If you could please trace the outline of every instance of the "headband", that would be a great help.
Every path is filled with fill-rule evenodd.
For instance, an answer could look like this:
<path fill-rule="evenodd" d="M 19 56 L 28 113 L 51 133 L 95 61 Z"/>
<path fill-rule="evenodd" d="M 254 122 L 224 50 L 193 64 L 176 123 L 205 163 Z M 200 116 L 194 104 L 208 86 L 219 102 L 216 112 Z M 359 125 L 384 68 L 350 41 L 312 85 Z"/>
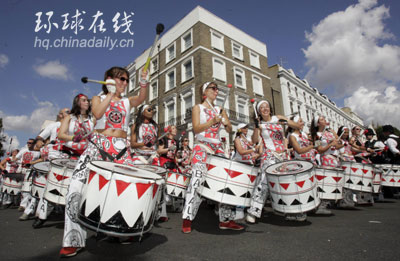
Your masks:
<path fill-rule="evenodd" d="M 145 104 L 143 107 L 142 111 L 144 111 L 147 107 L 151 107 L 150 106 L 149 104 Z"/>
<path fill-rule="evenodd" d="M 87 97 L 87 96 L 81 93 L 82 94 L 78 94 L 78 99 L 80 99 L 82 97 Z"/>
<path fill-rule="evenodd" d="M 297 123 L 298 122 L 300 118 L 299 115 L 296 115 L 293 119 L 293 121 Z"/>
<path fill-rule="evenodd" d="M 263 100 L 259 102 L 258 103 L 256 107 L 258 113 L 260 113 L 259 109 L 260 107 L 263 103 L 267 103 L 269 106 L 269 102 L 265 100 Z"/>
<path fill-rule="evenodd" d="M 314 126 L 317 126 L 318 124 L 319 119 L 321 116 L 322 115 L 317 115 L 314 119 Z"/>
<path fill-rule="evenodd" d="M 203 84 L 202 88 L 202 92 L 203 94 L 208 86 L 209 85 L 213 82 L 207 82 Z"/>

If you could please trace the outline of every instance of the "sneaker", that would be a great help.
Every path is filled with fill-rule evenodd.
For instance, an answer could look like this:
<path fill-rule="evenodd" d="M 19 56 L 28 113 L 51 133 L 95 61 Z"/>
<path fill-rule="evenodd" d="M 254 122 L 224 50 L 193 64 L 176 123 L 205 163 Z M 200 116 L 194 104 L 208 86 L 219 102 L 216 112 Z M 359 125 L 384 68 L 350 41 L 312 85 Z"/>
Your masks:
<path fill-rule="evenodd" d="M 231 220 L 232 221 L 226 222 L 220 222 L 219 224 L 219 228 L 222 229 L 238 230 L 242 230 L 246 227 L 240 225 L 235 222 Z"/>
<path fill-rule="evenodd" d="M 131 236 L 126 238 L 124 237 L 123 237 L 119 239 L 119 243 L 123 245 L 128 245 L 133 243 L 134 242 L 134 238 L 135 237 Z"/>
<path fill-rule="evenodd" d="M 45 222 L 47 220 L 39 219 L 41 218 L 36 218 L 36 219 L 32 225 L 33 228 L 36 229 L 41 228 Z"/>
<path fill-rule="evenodd" d="M 248 213 L 246 216 L 246 222 L 249 223 L 254 224 L 256 220 L 255 216 L 251 214 Z"/>
<path fill-rule="evenodd" d="M 302 222 L 306 221 L 307 217 L 308 216 L 304 213 L 300 213 L 298 214 L 286 214 L 285 216 L 285 220 L 289 221 L 293 221 Z"/>
<path fill-rule="evenodd" d="M 184 219 L 186 220 L 183 220 L 182 228 L 182 232 L 186 234 L 187 233 L 191 233 L 191 227 L 192 221 L 190 220 Z"/>
<path fill-rule="evenodd" d="M 19 218 L 20 221 L 24 221 L 28 220 L 29 217 L 30 216 L 25 213 L 23 213 Z"/>
<path fill-rule="evenodd" d="M 160 217 L 158 220 L 158 222 L 167 222 L 168 221 L 168 217 Z"/>
<path fill-rule="evenodd" d="M 63 247 L 60 251 L 60 257 L 71 257 L 77 255 L 78 251 L 82 249 L 81 248 L 73 247 Z"/>
<path fill-rule="evenodd" d="M 26 209 L 22 206 L 19 206 L 18 211 L 21 212 L 25 210 Z"/>

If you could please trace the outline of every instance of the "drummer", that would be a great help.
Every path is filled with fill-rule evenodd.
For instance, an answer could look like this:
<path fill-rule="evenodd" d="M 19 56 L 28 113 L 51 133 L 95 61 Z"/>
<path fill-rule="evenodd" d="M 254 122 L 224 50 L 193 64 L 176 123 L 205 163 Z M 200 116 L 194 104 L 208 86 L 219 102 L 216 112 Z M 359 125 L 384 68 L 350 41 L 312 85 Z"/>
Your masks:
<path fill-rule="evenodd" d="M 391 164 L 399 165 L 400 163 L 400 140 L 399 136 L 395 135 L 394 132 L 394 127 L 391 125 L 385 125 L 382 127 L 382 131 L 385 138 L 386 139 L 385 144 L 387 147 L 386 155 L 387 159 L 390 163 Z M 383 186 L 382 190 L 385 198 L 390 198 L 399 193 L 399 188 L 395 187 L 391 187 Z"/>
<path fill-rule="evenodd" d="M 47 151 L 43 150 L 43 159 L 48 158 L 50 160 L 57 158 L 66 158 L 77 159 L 88 146 L 88 140 L 95 124 L 95 120 L 91 115 L 89 98 L 83 94 L 79 94 L 74 97 L 72 107 L 69 114 L 63 115 L 57 137 L 61 146 L 59 149 L 59 153 L 58 157 L 54 152 L 50 156 L 45 154 Z M 37 218 L 33 224 L 33 228 L 39 228 L 43 226 L 48 216 L 54 208 L 55 206 L 42 197 L 40 200 L 36 213 Z"/>
<path fill-rule="evenodd" d="M 232 159 L 239 162 L 246 163 L 252 165 L 254 165 L 257 159 L 261 156 L 260 149 L 261 146 L 255 146 L 252 141 L 251 141 L 247 138 L 248 128 L 248 124 L 242 123 L 240 123 L 237 130 L 235 139 L 234 140 L 234 154 Z"/>
<path fill-rule="evenodd" d="M 312 142 L 308 139 L 308 135 L 303 131 L 304 126 L 304 122 L 302 118 L 298 115 L 291 117 L 291 120 L 299 125 L 298 127 L 289 127 L 287 131 L 288 133 L 289 145 L 293 148 L 294 154 L 294 158 L 297 160 L 304 160 L 312 162 L 315 166 L 317 164 L 315 154 L 316 156 L 316 152 L 315 147 Z M 307 217 L 307 213 L 301 213 L 297 214 L 286 214 L 285 217 L 286 220 L 295 221 L 306 221 Z"/>
<path fill-rule="evenodd" d="M 362 141 L 361 134 L 361 128 L 357 126 L 354 126 L 351 131 L 352 133 L 352 135 L 350 139 L 349 138 L 349 142 L 353 148 L 353 153 L 355 156 L 355 160 L 358 162 L 368 163 L 368 162 L 365 158 L 368 154 L 365 147 L 363 146 L 364 142 Z"/>
<path fill-rule="evenodd" d="M 176 162 L 178 167 L 178 171 L 181 173 L 190 175 L 191 173 L 191 168 L 190 161 L 192 153 L 192 150 L 189 145 L 189 139 L 186 135 L 180 141 L 178 144 L 178 147 L 176 155 L 175 162 Z"/>
<path fill-rule="evenodd" d="M 287 152 L 287 148 L 285 145 L 284 130 L 281 124 L 287 124 L 291 127 L 299 128 L 299 125 L 283 116 L 279 115 L 273 115 L 273 110 L 271 104 L 266 100 L 261 100 L 256 104 L 255 113 L 255 129 L 252 136 L 253 143 L 258 143 L 261 136 L 262 143 L 264 144 L 263 153 L 261 157 L 261 174 L 258 175 L 251 200 L 250 207 L 247 211 L 246 221 L 252 224 L 256 222 L 256 218 L 260 218 L 267 196 L 268 192 L 267 177 L 265 171 L 266 167 L 284 160 L 288 158 Z"/>
<path fill-rule="evenodd" d="M 85 246 L 86 232 L 77 221 L 79 203 L 84 183 L 88 177 L 89 170 L 86 164 L 93 160 L 101 160 L 112 161 L 125 164 L 132 164 L 127 136 L 131 108 L 139 106 L 146 98 L 147 88 L 148 84 L 147 79 L 147 71 L 141 73 L 139 86 L 141 87 L 138 96 L 123 97 L 129 82 L 129 73 L 125 68 L 119 67 L 113 67 L 105 72 L 104 80 L 109 84 L 103 86 L 103 95 L 92 97 L 92 112 L 97 121 L 94 129 L 96 130 L 90 140 L 90 143 L 84 152 L 80 157 L 74 171 L 66 198 L 65 215 L 65 223 L 63 241 L 63 246 L 60 252 L 60 257 L 67 257 L 76 255 L 81 248 Z"/>
<path fill-rule="evenodd" d="M 202 201 L 200 196 L 197 191 L 204 176 L 206 171 L 207 154 L 209 153 L 224 157 L 224 152 L 219 134 L 220 128 L 224 127 L 228 133 L 232 130 L 232 126 L 224 109 L 221 113 L 221 108 L 214 105 L 219 90 L 217 84 L 213 82 L 206 82 L 199 89 L 202 99 L 202 103 L 194 106 L 192 112 L 192 118 L 193 130 L 196 136 L 193 150 L 192 167 L 192 176 L 187 190 L 183 212 L 183 216 L 182 233 L 191 233 L 191 225 L 196 215 Z M 229 206 L 221 203 L 218 210 L 219 214 L 219 229 L 243 230 L 244 226 L 239 225 L 234 221 L 236 218 L 236 212 L 235 207 Z"/>
<path fill-rule="evenodd" d="M 340 164 L 338 150 L 342 148 L 344 145 L 340 143 L 337 134 L 333 130 L 329 128 L 329 124 L 326 120 L 324 116 L 317 116 L 312 119 L 311 126 L 311 133 L 313 142 L 318 145 L 317 150 L 321 157 L 321 165 L 325 167 L 329 167 L 336 168 L 340 167 Z M 326 215 L 330 215 L 331 211 L 327 209 L 329 202 L 328 200 L 321 200 L 321 203 L 316 212 L 316 214 Z"/>
<path fill-rule="evenodd" d="M 16 157 L 19 151 L 18 149 L 14 149 L 11 154 L 10 157 L 7 157 L 2 160 L 0 164 L 0 169 L 3 173 L 2 177 L 4 177 L 4 174 L 11 173 L 17 173 L 18 167 L 18 163 Z M 12 203 L 16 204 L 17 198 L 20 195 L 12 195 L 8 193 L 2 193 L 2 191 L 0 191 L 0 204 L 2 204 L 2 208 L 6 208 L 10 207 Z"/>

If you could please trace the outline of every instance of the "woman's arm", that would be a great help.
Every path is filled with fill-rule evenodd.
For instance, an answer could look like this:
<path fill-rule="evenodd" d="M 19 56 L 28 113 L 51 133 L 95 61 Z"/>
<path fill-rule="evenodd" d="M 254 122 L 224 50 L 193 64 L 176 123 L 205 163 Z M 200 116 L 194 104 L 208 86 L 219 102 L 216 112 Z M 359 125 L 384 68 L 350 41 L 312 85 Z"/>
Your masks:
<path fill-rule="evenodd" d="M 92 113 L 96 120 L 100 119 L 103 116 L 111 102 L 114 93 L 109 92 L 106 96 L 106 97 L 102 102 L 99 96 L 94 96 L 92 99 Z"/>
<path fill-rule="evenodd" d="M 193 130 L 195 134 L 201 133 L 209 128 L 213 125 L 218 123 L 221 122 L 221 118 L 218 117 L 218 115 L 212 119 L 202 124 L 200 124 L 200 109 L 199 105 L 195 105 L 193 108 L 192 113 L 192 118 Z"/>
<path fill-rule="evenodd" d="M 309 145 L 309 146 L 303 148 L 301 147 L 300 146 L 295 137 L 296 136 L 290 135 L 289 138 L 289 142 L 290 144 L 297 153 L 300 154 L 306 153 L 313 149 L 314 147 L 313 145 Z"/>
<path fill-rule="evenodd" d="M 256 151 L 254 149 L 250 149 L 246 150 L 242 147 L 240 140 L 240 137 L 236 137 L 238 138 L 235 138 L 234 143 L 236 150 L 240 155 L 245 155 L 250 154 L 252 153 Z"/>
<path fill-rule="evenodd" d="M 61 121 L 61 124 L 60 129 L 57 136 L 58 138 L 59 139 L 63 141 L 72 141 L 74 137 L 67 134 L 68 132 L 69 124 L 72 116 L 68 115 Z"/>

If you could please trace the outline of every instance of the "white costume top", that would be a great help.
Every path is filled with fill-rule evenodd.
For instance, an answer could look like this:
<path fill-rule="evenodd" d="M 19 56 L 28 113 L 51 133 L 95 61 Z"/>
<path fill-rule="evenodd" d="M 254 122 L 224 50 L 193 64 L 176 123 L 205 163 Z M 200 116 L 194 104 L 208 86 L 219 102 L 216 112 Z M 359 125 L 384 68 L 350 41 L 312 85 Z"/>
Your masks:
<path fill-rule="evenodd" d="M 76 135 L 80 133 L 84 135 L 89 133 L 93 130 L 94 126 L 92 119 L 88 118 L 87 119 L 83 119 L 83 121 L 79 121 L 77 117 L 74 115 L 70 115 L 71 117 L 69 124 L 68 131 L 68 135 L 72 135 L 70 136 Z M 81 150 L 86 148 L 87 144 L 87 143 L 86 139 L 78 143 L 77 142 L 69 141 L 64 144 L 65 146 L 73 149 L 77 149 Z"/>
<path fill-rule="evenodd" d="M 335 140 L 335 135 L 329 131 L 328 130 L 321 132 L 317 132 L 317 136 L 318 136 L 321 142 L 321 145 L 325 147 L 326 146 L 334 140 Z M 322 155 L 331 155 L 338 156 L 338 152 L 334 146 L 333 146 L 323 153 L 320 154 Z"/>
<path fill-rule="evenodd" d="M 301 134 L 294 133 L 294 132 L 289 135 L 295 137 L 296 140 L 300 147 L 300 148 L 304 148 L 309 146 L 311 144 L 306 133 L 301 131 Z M 309 159 L 314 160 L 315 156 L 315 155 L 316 154 L 311 151 L 301 154 L 298 153 L 294 150 L 295 159 L 301 159 L 299 160 Z"/>
<path fill-rule="evenodd" d="M 45 140 L 49 137 L 50 137 L 50 141 L 52 141 L 56 140 L 58 131 L 59 127 L 60 129 L 61 124 L 62 123 L 58 121 L 53 123 L 52 123 L 47 126 L 46 127 L 38 136 L 39 136 Z"/>
<path fill-rule="evenodd" d="M 104 114 L 96 123 L 95 129 L 120 129 L 128 133 L 130 117 L 130 103 L 129 99 L 125 97 L 118 101 L 111 101 Z M 101 95 L 100 98 L 102 102 L 106 97 L 106 95 Z"/>
<path fill-rule="evenodd" d="M 261 131 L 261 135 L 263 140 L 264 146 L 264 151 L 271 150 L 269 151 L 283 152 L 285 149 L 284 144 L 283 127 L 278 123 L 279 119 L 277 116 L 272 116 L 270 121 L 269 122 L 261 121 L 260 125 Z"/>
<path fill-rule="evenodd" d="M 196 139 L 200 141 L 203 141 L 215 144 L 219 144 L 221 143 L 219 135 L 219 129 L 222 123 L 221 122 L 211 126 L 211 127 L 200 133 L 196 134 Z M 213 108 L 216 110 L 206 108 L 203 104 L 199 104 L 200 112 L 200 119 L 199 124 L 203 124 L 211 120 L 220 114 L 220 108 L 216 106 Z"/>

